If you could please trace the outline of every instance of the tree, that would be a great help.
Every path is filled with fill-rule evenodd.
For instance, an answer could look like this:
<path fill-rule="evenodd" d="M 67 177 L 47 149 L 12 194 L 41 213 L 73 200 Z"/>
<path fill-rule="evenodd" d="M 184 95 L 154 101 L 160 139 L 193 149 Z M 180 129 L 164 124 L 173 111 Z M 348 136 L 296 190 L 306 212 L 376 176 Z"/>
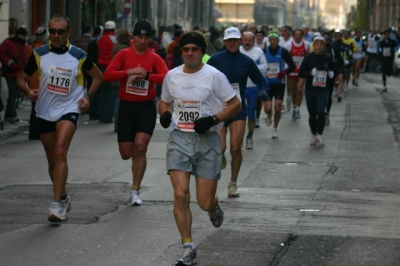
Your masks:
<path fill-rule="evenodd" d="M 355 16 L 353 27 L 363 31 L 368 31 L 369 29 L 369 22 L 368 5 L 366 0 L 357 0 L 357 10 L 356 8 L 357 13 L 356 18 Z"/>

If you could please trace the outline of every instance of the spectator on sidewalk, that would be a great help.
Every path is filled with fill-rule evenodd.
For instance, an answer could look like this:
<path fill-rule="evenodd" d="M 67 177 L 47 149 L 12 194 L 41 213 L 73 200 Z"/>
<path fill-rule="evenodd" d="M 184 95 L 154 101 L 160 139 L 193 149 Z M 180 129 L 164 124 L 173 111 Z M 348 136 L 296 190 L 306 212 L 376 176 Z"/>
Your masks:
<path fill-rule="evenodd" d="M 106 69 L 111 62 L 113 57 L 113 53 L 112 53 L 114 46 L 117 42 L 116 35 L 116 26 L 114 21 L 108 21 L 105 23 L 103 35 L 99 38 L 97 42 L 98 56 L 97 60 L 99 69 L 104 73 Z M 99 123 L 113 123 L 114 108 L 116 95 L 117 93 L 114 88 L 110 82 L 103 82 L 100 88 L 98 98 L 98 105 Z"/>
<path fill-rule="evenodd" d="M 16 101 L 20 92 L 16 85 L 16 78 L 20 73 L 23 67 L 23 58 L 25 51 L 27 48 L 26 39 L 28 32 L 25 28 L 21 27 L 17 29 L 17 30 L 15 35 L 6 39 L 1 43 L 0 48 L 0 60 L 2 67 L 2 76 L 5 77 L 8 89 L 8 95 L 6 107 L 5 112 L 5 120 L 11 123 L 15 123 L 19 121 L 16 108 Z"/>

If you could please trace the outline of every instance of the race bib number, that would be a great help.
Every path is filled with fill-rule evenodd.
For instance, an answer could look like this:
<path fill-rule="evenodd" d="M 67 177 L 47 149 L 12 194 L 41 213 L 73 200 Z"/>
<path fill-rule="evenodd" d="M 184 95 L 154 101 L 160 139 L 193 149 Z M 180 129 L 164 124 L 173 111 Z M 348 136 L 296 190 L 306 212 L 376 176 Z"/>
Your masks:
<path fill-rule="evenodd" d="M 241 101 L 240 88 L 239 83 L 235 83 L 231 84 L 231 86 L 235 92 L 236 95 L 239 99 L 241 103 Z"/>
<path fill-rule="evenodd" d="M 126 88 L 126 93 L 131 94 L 142 96 L 146 96 L 148 95 L 149 81 L 143 79 L 136 82 L 131 83 L 127 83 Z"/>
<path fill-rule="evenodd" d="M 389 47 L 384 47 L 383 50 L 383 56 L 386 57 L 390 57 L 391 55 L 391 48 Z"/>
<path fill-rule="evenodd" d="M 292 57 L 294 62 L 296 66 L 296 68 L 300 68 L 301 65 L 304 58 L 303 56 L 294 56 Z"/>
<path fill-rule="evenodd" d="M 55 66 L 51 66 L 49 70 L 49 74 L 47 80 L 47 85 L 46 87 L 49 92 L 61 95 L 67 95 L 70 93 L 72 82 L 72 69 L 66 69 L 59 67 Z"/>
<path fill-rule="evenodd" d="M 267 77 L 270 78 L 277 78 L 279 71 L 280 73 L 280 68 L 279 63 L 268 63 L 268 68 Z"/>
<path fill-rule="evenodd" d="M 199 100 L 187 100 L 177 99 L 176 101 L 175 99 L 174 111 L 176 116 L 176 120 L 177 128 L 182 131 L 191 132 L 195 132 L 194 129 L 195 124 L 194 123 L 197 119 L 201 118 L 201 101 Z"/>
<path fill-rule="evenodd" d="M 327 71 L 317 71 L 317 74 L 313 77 L 312 86 L 317 87 L 326 87 L 327 77 Z"/>

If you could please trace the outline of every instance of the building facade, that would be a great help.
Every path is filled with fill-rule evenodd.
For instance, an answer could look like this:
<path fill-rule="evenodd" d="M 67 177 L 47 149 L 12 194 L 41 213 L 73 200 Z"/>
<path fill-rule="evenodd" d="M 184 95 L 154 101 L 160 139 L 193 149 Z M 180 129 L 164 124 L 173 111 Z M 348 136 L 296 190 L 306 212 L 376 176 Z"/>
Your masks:
<path fill-rule="evenodd" d="M 379 31 L 381 31 L 390 27 L 395 27 L 400 28 L 400 1 L 396 0 L 363 0 L 367 2 L 367 7 L 369 15 L 369 23 L 370 28 L 373 28 Z"/>
<path fill-rule="evenodd" d="M 151 22 L 156 30 L 163 25 L 168 25 L 179 24 L 186 30 L 192 29 L 195 25 L 202 29 L 207 29 L 214 24 L 215 20 L 214 0 L 0 0 L 0 42 L 11 35 L 15 33 L 16 28 L 23 26 L 27 28 L 30 35 L 34 34 L 37 27 L 47 23 L 53 14 L 63 14 L 70 18 L 72 31 L 71 42 L 81 35 L 81 30 L 82 26 L 88 24 L 93 26 L 102 25 L 109 20 L 115 21 L 118 29 L 125 29 L 132 30 L 135 22 L 141 19 L 145 19 Z"/>

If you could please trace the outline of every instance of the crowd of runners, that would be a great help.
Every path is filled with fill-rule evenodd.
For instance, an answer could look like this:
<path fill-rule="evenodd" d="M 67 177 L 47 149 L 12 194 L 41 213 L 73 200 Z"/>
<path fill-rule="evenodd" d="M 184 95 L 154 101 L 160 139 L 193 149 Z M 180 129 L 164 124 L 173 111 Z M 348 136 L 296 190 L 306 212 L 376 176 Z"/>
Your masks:
<path fill-rule="evenodd" d="M 100 94 L 99 121 L 103 123 L 114 122 L 121 159 L 132 161 L 132 187 L 130 191 L 130 203 L 135 206 L 143 205 L 139 195 L 147 164 L 146 152 L 157 122 L 157 111 L 162 128 L 172 128 L 166 146 L 166 168 L 174 190 L 174 216 L 183 243 L 183 253 L 176 265 L 191 265 L 196 263 L 196 246 L 191 234 L 192 216 L 190 209 L 190 176 L 196 176 L 196 195 L 199 206 L 208 213 L 212 224 L 220 228 L 224 219 L 224 212 L 220 205 L 216 194 L 218 181 L 230 158 L 230 180 L 228 184 L 228 197 L 240 197 L 237 183 L 243 158 L 241 148 L 254 149 L 253 134 L 266 134 L 264 128 L 269 128 L 271 138 L 277 142 L 279 138 L 280 119 L 291 119 L 295 124 L 302 118 L 308 119 L 311 136 L 310 146 L 324 147 L 323 129 L 330 124 L 329 116 L 333 103 L 340 105 L 347 90 L 359 86 L 359 75 L 374 68 L 373 64 L 379 62 L 384 92 L 388 90 L 386 85 L 387 77 L 391 75 L 394 55 L 399 46 L 390 28 L 379 33 L 373 30 L 365 37 L 361 31 L 312 30 L 306 25 L 294 29 L 288 25 L 277 28 L 251 26 L 229 27 L 220 32 L 212 26 L 207 34 L 195 29 L 186 32 L 178 25 L 165 27 L 157 39 L 149 22 L 142 20 L 136 23 L 132 34 L 123 29 L 118 35 L 114 21 L 108 21 L 95 38 L 91 38 L 93 28 L 87 27 L 84 36 L 73 46 L 69 41 L 71 30 L 69 18 L 57 14 L 48 23 L 48 42 L 28 53 L 16 79 L 16 85 L 36 104 L 34 108 L 38 132 L 46 153 L 50 177 L 54 187 L 48 220 L 52 222 L 65 221 L 71 208 L 71 198 L 66 189 L 68 174 L 67 153 L 81 114 L 94 109 L 96 94 Z M 5 47 L 0 47 L 0 58 L 3 64 L 18 68 L 14 61 L 5 59 Z M 308 114 L 300 113 L 301 104 L 306 104 Z M 266 114 L 265 123 L 259 120 L 263 110 Z M 31 82 L 33 76 L 37 83 Z M 228 133 L 230 142 L 227 146 Z"/>

